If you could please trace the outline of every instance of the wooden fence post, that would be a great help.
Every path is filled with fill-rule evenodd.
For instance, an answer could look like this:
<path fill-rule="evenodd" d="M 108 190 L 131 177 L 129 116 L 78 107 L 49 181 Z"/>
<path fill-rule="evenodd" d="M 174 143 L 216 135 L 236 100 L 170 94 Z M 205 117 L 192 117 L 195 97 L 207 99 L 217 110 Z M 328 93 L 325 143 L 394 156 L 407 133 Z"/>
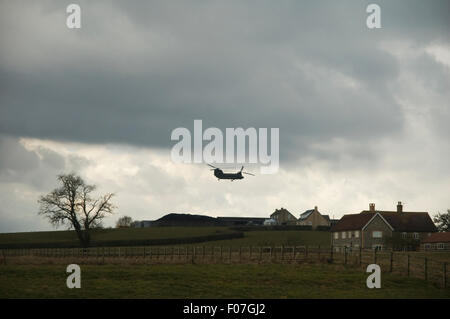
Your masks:
<path fill-rule="evenodd" d="M 241 262 L 241 256 L 242 250 L 242 246 L 240 246 L 239 249 L 239 262 Z"/>
<path fill-rule="evenodd" d="M 447 263 L 445 261 L 443 264 L 443 287 L 445 290 L 446 286 L 446 267 Z"/>
<path fill-rule="evenodd" d="M 393 251 L 391 251 L 390 254 L 390 272 L 394 271 L 393 270 Z"/>
<path fill-rule="evenodd" d="M 407 275 L 409 278 L 410 274 L 410 256 L 408 253 L 407 258 Z"/>
<path fill-rule="evenodd" d="M 332 264 L 333 262 L 333 245 L 331 245 L 330 252 L 330 260 Z"/>
<path fill-rule="evenodd" d="M 363 265 L 362 264 L 362 246 L 360 246 L 359 249 L 359 266 Z"/>
<path fill-rule="evenodd" d="M 427 259 L 425 256 L 424 261 L 424 277 L 427 282 L 428 276 L 427 271 L 428 273 L 428 266 Z"/>

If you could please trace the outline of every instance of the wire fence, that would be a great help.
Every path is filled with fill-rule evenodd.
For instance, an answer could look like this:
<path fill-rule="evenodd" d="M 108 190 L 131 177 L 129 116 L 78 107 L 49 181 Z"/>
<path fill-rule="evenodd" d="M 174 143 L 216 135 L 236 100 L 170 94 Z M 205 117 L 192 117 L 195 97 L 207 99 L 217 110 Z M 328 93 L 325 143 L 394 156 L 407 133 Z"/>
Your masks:
<path fill-rule="evenodd" d="M 450 254 L 435 255 L 427 253 L 367 250 L 358 250 L 335 252 L 333 247 L 307 246 L 187 246 L 145 247 L 103 247 L 81 248 L 48 248 L 26 249 L 2 249 L 0 253 L 1 263 L 5 264 L 9 262 L 30 263 L 96 263 L 100 264 L 111 263 L 133 263 L 150 264 L 191 263 L 298 263 L 306 262 L 315 263 L 341 264 L 351 267 L 366 267 L 370 264 L 378 264 L 383 272 L 394 273 L 410 277 L 421 278 L 444 288 L 448 287 L 447 269 L 450 259 Z"/>

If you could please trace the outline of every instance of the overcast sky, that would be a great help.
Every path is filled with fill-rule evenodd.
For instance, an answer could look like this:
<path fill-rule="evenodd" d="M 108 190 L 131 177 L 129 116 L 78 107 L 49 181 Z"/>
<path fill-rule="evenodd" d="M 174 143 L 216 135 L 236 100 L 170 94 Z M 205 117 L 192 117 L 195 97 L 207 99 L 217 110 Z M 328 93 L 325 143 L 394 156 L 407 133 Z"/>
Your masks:
<path fill-rule="evenodd" d="M 195 213 L 213 216 L 251 216 L 268 217 L 276 208 L 285 207 L 296 216 L 317 205 L 322 213 L 339 218 L 344 214 L 361 212 L 373 201 L 378 209 L 393 210 L 398 200 L 404 202 L 406 211 L 428 211 L 432 216 L 450 207 L 450 1 L 223 1 L 7 1 L 0 0 L 0 232 L 52 230 L 48 222 L 38 215 L 38 197 L 56 188 L 56 175 L 74 171 L 91 183 L 97 184 L 99 193 L 115 192 L 116 214 L 104 221 L 110 227 L 123 214 L 138 220 L 153 220 L 171 212 Z M 240 181 L 217 181 L 205 164 L 176 164 L 171 161 L 171 131 L 179 126 L 193 130 L 193 119 L 202 119 L 204 127 L 280 128 L 280 168 L 277 174 L 260 176 L 258 166 L 248 165 L 247 170 L 258 174 Z M 81 5 L 82 29 L 66 28 L 66 6 L 73 2 Z M 381 6 L 381 29 L 368 29 L 366 7 L 373 2 Z M 240 165 L 223 165 L 232 170 Z"/>

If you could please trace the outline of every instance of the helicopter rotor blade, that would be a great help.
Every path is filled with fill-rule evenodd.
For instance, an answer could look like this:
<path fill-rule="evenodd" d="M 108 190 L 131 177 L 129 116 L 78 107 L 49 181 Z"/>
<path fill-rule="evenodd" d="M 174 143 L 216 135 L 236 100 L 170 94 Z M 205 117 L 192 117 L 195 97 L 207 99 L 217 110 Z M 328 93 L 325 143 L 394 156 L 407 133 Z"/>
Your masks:
<path fill-rule="evenodd" d="M 241 172 L 244 174 L 251 175 L 252 176 L 256 176 L 254 174 L 246 172 Z"/>
<path fill-rule="evenodd" d="M 215 169 L 218 168 L 210 164 L 206 164 L 209 166 Z"/>

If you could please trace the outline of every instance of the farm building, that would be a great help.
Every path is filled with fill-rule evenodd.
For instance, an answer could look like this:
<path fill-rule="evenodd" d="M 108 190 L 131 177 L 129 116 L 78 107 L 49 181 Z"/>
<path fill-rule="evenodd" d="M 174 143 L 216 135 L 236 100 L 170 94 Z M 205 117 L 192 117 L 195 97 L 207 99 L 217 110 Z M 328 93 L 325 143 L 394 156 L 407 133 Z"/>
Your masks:
<path fill-rule="evenodd" d="M 287 209 L 283 208 L 279 209 L 277 209 L 270 215 L 270 219 L 272 219 L 276 221 L 277 225 L 295 225 L 297 221 L 296 217 L 290 213 Z"/>
<path fill-rule="evenodd" d="M 295 223 L 298 225 L 305 225 L 313 227 L 311 228 L 316 230 L 318 226 L 329 227 L 330 225 L 330 219 L 328 215 L 323 215 L 318 211 L 318 207 L 316 205 L 314 209 L 312 209 L 308 210 L 301 214 L 297 222 Z"/>
<path fill-rule="evenodd" d="M 141 220 L 143 221 L 133 221 L 130 226 L 130 227 L 137 228 L 144 228 L 151 227 L 153 221 L 145 220 Z"/>
<path fill-rule="evenodd" d="M 276 220 L 272 219 L 266 219 L 263 224 L 265 226 L 272 226 L 277 225 L 277 224 Z"/>
<path fill-rule="evenodd" d="M 262 225 L 264 222 L 266 218 L 256 217 L 217 217 L 218 223 L 222 226 L 243 226 L 258 225 Z"/>
<path fill-rule="evenodd" d="M 439 233 L 434 233 L 422 240 L 421 245 L 421 249 L 427 251 L 432 250 L 441 251 L 446 250 L 450 250 L 450 232 L 437 232 Z"/>
<path fill-rule="evenodd" d="M 341 251 L 346 248 L 350 250 L 362 248 L 365 249 L 382 249 L 391 248 L 397 250 L 415 250 L 420 246 L 420 241 L 437 231 L 436 227 L 427 212 L 403 212 L 403 206 L 400 201 L 397 206 L 397 211 L 380 211 L 375 209 L 375 204 L 370 204 L 369 209 L 357 214 L 344 215 L 331 229 L 332 235 L 332 244 L 336 251 Z"/>

